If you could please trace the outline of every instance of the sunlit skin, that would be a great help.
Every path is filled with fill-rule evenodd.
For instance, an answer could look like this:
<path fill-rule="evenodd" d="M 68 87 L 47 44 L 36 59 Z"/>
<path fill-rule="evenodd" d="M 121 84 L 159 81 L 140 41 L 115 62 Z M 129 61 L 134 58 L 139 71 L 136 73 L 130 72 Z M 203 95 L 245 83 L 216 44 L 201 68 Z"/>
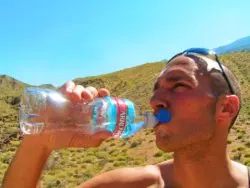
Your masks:
<path fill-rule="evenodd" d="M 166 124 L 160 124 L 155 128 L 156 138 L 156 143 L 159 148 L 165 151 L 173 151 L 194 143 L 210 139 L 214 132 L 215 118 L 214 119 L 215 111 L 215 99 L 213 96 L 209 86 L 209 81 L 206 75 L 197 73 L 198 67 L 196 63 L 191 58 L 182 58 L 180 57 L 166 66 L 166 68 L 162 71 L 155 84 L 154 93 L 151 99 L 150 104 L 156 113 L 161 108 L 167 108 L 171 114 L 171 121 Z"/>
<path fill-rule="evenodd" d="M 217 99 L 213 94 L 210 87 L 210 73 L 206 68 L 198 66 L 194 60 L 188 57 L 183 56 L 179 56 L 167 65 L 160 74 L 156 81 L 153 94 L 150 103 L 155 113 L 161 108 L 165 108 L 169 110 L 171 114 L 171 121 L 166 124 L 159 124 L 155 127 L 156 143 L 157 147 L 165 152 L 174 151 L 174 158 L 155 166 L 160 170 L 154 170 L 155 174 L 151 175 L 158 187 L 228 187 L 247 187 L 248 183 L 247 170 L 245 166 L 230 160 L 226 152 L 226 143 L 230 122 L 239 109 L 239 102 L 236 96 L 225 96 Z M 120 186 L 126 184 L 121 180 L 115 184 L 118 173 L 125 173 L 123 169 L 119 171 L 114 171 L 98 176 L 81 185 L 82 187 L 89 186 L 100 185 L 104 182 L 109 182 L 109 185 Z M 136 176 L 139 182 L 144 176 L 138 177 L 138 172 L 127 174 L 125 181 L 129 182 Z M 131 187 L 139 187 L 135 181 L 133 185 L 127 184 Z M 145 168 L 141 168 L 140 171 L 145 172 Z M 126 168 L 126 172 L 130 171 Z M 113 178 L 109 179 L 110 175 Z"/>
<path fill-rule="evenodd" d="M 247 175 L 243 176 L 245 179 L 239 176 L 228 172 L 237 167 L 237 169 L 245 170 L 246 174 L 246 168 L 236 163 L 231 162 L 226 152 L 226 143 L 230 121 L 235 114 L 239 107 L 238 106 L 236 96 L 232 96 L 224 99 L 215 99 L 209 85 L 210 74 L 198 67 L 194 60 L 188 57 L 181 56 L 176 58 L 166 66 L 159 76 L 155 84 L 154 91 L 150 104 L 156 113 L 161 108 L 167 108 L 171 114 L 171 121 L 166 124 L 160 124 L 155 127 L 156 141 L 157 147 L 166 152 L 174 151 L 174 159 L 166 162 L 160 165 L 162 174 L 167 174 L 163 177 L 165 185 L 177 187 L 199 187 L 199 185 L 208 184 L 204 187 L 235 187 L 240 180 L 247 185 Z M 231 109 L 226 109 L 230 100 L 236 103 Z M 220 182 L 213 181 L 220 178 Z M 227 183 L 223 182 L 227 178 Z"/>

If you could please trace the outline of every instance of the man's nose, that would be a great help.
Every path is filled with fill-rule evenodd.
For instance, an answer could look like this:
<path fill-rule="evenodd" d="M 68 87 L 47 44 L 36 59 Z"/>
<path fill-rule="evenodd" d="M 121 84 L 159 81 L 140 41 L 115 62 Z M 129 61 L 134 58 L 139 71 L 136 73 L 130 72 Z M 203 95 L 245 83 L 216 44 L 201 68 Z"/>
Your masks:
<path fill-rule="evenodd" d="M 161 108 L 167 108 L 168 104 L 167 105 L 167 100 L 162 97 L 158 96 L 156 93 L 151 97 L 150 102 L 150 104 L 153 109 L 153 110 L 157 110 Z"/>

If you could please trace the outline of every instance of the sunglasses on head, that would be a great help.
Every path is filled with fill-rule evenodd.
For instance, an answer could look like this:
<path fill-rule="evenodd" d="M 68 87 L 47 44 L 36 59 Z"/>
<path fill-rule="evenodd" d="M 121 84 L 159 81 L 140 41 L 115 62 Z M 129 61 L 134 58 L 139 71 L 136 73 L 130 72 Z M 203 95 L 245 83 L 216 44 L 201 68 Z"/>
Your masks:
<path fill-rule="evenodd" d="M 215 57 L 213 58 L 212 59 L 217 62 L 222 72 L 222 74 L 224 78 L 228 85 L 229 89 L 232 95 L 233 93 L 234 95 L 234 91 L 230 82 L 226 74 L 225 73 L 225 72 L 221 63 L 219 60 L 218 55 L 213 50 L 204 48 L 192 48 L 188 49 L 182 52 L 177 54 L 171 58 L 168 62 L 169 62 L 178 56 L 185 54 L 196 54 L 205 56 L 211 59 L 211 57 Z"/>

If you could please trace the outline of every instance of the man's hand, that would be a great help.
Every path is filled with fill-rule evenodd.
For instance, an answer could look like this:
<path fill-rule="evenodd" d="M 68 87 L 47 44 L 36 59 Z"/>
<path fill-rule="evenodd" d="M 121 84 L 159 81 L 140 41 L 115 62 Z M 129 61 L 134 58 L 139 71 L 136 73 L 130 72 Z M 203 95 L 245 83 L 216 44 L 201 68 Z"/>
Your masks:
<path fill-rule="evenodd" d="M 86 132 L 82 129 L 72 125 L 73 126 L 67 126 L 67 128 L 61 129 L 54 129 L 49 128 L 44 130 L 41 134 L 35 135 L 25 135 L 23 140 L 4 178 L 3 187 L 9 188 L 16 187 L 23 187 L 27 188 L 36 187 L 42 171 L 43 167 L 47 160 L 52 150 L 57 149 L 71 147 L 96 147 L 100 145 L 103 140 L 111 136 L 110 132 L 102 130 L 92 134 Z M 97 97 L 101 97 L 109 95 L 109 91 L 105 89 L 102 89 L 98 91 L 93 87 L 89 87 L 85 88 L 79 85 L 75 85 L 71 80 L 65 84 L 59 89 L 62 93 L 68 97 L 72 102 L 76 103 L 86 101 L 90 101 Z"/>
<path fill-rule="evenodd" d="M 71 81 L 67 81 L 60 89 L 59 87 L 59 91 L 60 91 L 64 94 L 73 102 L 91 101 L 92 100 L 97 97 L 102 97 L 111 95 L 107 89 L 103 88 L 98 91 L 97 90 L 96 88 L 90 86 L 85 88 L 83 86 L 79 85 L 75 85 L 75 83 Z"/>
<path fill-rule="evenodd" d="M 112 135 L 110 132 L 103 130 L 98 131 L 94 133 L 87 132 L 83 127 L 78 127 L 74 125 L 70 125 L 65 128 L 61 129 L 46 129 L 39 135 L 25 135 L 25 137 L 38 137 L 42 144 L 50 151 L 57 149 L 71 147 L 96 147 L 100 145 L 102 141 Z M 98 92 L 97 89 L 93 87 L 89 87 L 85 88 L 80 85 L 75 85 L 75 83 L 71 81 L 67 81 L 59 90 L 61 92 L 73 103 L 89 102 L 98 97 L 102 97 L 110 95 L 108 89 L 100 89 Z M 29 140 L 31 139 L 26 139 Z"/>

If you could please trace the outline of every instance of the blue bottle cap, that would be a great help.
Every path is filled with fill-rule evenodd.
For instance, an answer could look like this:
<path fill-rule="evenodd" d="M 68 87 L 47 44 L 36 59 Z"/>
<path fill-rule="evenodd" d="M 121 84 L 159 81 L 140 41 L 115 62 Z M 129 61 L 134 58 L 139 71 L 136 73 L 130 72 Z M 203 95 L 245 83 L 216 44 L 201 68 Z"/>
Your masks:
<path fill-rule="evenodd" d="M 162 123 L 168 123 L 170 121 L 171 117 L 170 116 L 170 112 L 166 109 L 160 109 L 160 111 L 156 114 L 156 118 Z"/>

